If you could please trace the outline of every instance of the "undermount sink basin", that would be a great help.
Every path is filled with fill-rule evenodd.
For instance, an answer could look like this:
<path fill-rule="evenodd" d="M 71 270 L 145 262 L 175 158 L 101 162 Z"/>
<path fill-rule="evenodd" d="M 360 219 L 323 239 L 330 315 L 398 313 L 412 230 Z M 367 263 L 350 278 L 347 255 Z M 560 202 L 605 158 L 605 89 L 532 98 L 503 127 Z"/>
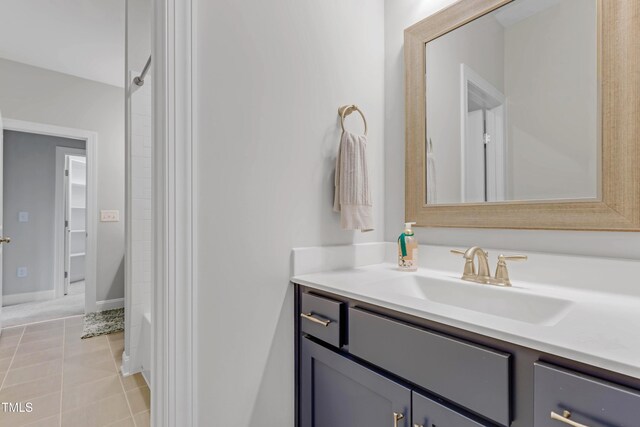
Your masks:
<path fill-rule="evenodd" d="M 557 323 L 568 311 L 573 302 L 567 300 L 521 292 L 514 288 L 508 288 L 472 283 L 468 283 L 453 279 L 449 280 L 413 275 L 402 278 L 398 278 L 378 283 L 374 286 L 385 287 L 384 291 L 486 314 L 523 322 L 542 325 L 552 325 Z"/>

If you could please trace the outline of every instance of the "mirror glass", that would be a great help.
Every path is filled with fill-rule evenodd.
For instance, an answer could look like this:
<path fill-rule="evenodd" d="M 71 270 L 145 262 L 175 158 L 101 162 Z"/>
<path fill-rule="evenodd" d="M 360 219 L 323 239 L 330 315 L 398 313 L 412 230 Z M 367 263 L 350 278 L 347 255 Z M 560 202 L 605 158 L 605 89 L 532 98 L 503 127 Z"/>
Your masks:
<path fill-rule="evenodd" d="M 599 195 L 600 143 L 597 0 L 515 0 L 426 44 L 426 204 L 448 204 L 540 200 L 558 200 L 597 199 Z"/>

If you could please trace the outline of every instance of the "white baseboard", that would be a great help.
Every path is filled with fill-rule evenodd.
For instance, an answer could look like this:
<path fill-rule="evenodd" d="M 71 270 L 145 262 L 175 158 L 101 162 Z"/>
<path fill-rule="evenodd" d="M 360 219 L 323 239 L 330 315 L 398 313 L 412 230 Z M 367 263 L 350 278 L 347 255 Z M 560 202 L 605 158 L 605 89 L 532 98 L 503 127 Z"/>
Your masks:
<path fill-rule="evenodd" d="M 124 298 L 119 298 L 115 299 L 98 301 L 96 303 L 96 311 L 101 311 L 115 309 L 124 307 Z"/>
<path fill-rule="evenodd" d="M 148 370 L 143 370 L 141 373 L 144 379 L 147 384 L 147 385 L 151 390 L 151 383 L 150 376 L 151 378 L 150 371 Z"/>
<path fill-rule="evenodd" d="M 55 290 L 50 290 L 46 291 L 41 291 L 21 293 L 17 294 L 3 295 L 2 300 L 2 305 L 5 306 L 20 304 L 31 302 L 43 301 L 53 299 L 55 298 Z"/>
<path fill-rule="evenodd" d="M 135 367 L 131 367 L 132 363 L 131 357 L 127 353 L 123 351 L 122 358 L 122 364 L 120 367 L 120 371 L 123 376 L 128 376 L 133 375 L 137 373 L 142 372 L 142 366 Z"/>
<path fill-rule="evenodd" d="M 122 375 L 123 376 L 127 376 L 132 375 L 132 373 L 130 369 L 130 357 L 123 350 L 122 359 L 122 364 L 120 367 L 120 371 Z"/>

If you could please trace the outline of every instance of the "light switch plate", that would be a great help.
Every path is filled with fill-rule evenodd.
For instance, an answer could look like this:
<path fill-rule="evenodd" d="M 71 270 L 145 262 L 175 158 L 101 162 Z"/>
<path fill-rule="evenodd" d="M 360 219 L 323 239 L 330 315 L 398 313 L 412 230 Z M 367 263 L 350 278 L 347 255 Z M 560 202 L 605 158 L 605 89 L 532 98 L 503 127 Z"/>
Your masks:
<path fill-rule="evenodd" d="M 100 221 L 103 222 L 118 222 L 119 220 L 119 211 L 117 210 L 101 210 Z"/>
<path fill-rule="evenodd" d="M 17 277 L 20 278 L 24 278 L 28 276 L 28 271 L 27 267 L 18 267 L 17 270 Z"/>
<path fill-rule="evenodd" d="M 24 223 L 29 222 L 29 212 L 24 211 L 20 211 L 18 215 L 18 220 L 19 222 Z"/>

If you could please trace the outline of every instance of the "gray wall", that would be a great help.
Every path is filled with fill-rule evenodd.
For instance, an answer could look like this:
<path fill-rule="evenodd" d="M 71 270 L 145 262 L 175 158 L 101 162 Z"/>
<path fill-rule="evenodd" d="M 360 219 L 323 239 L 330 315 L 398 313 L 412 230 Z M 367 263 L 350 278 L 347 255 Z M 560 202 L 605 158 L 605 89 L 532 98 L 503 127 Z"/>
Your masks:
<path fill-rule="evenodd" d="M 508 104 L 507 149 L 507 196 L 509 200 L 588 198 L 597 198 L 598 172 L 599 124 L 597 58 L 597 5 L 595 1 L 575 0 L 563 0 L 554 6 L 507 28 L 505 32 L 505 92 Z"/>
<path fill-rule="evenodd" d="M 54 289 L 55 205 L 55 184 L 56 146 L 85 148 L 85 141 L 10 131 L 4 131 L 4 159 L 3 163 L 4 189 L 3 211 L 4 234 L 12 238 L 12 243 L 3 247 L 3 295 L 52 290 Z M 18 214 L 21 210 L 29 212 L 29 221 L 25 223 L 18 222 Z M 17 278 L 17 267 L 28 267 L 28 274 L 27 278 Z"/>
<path fill-rule="evenodd" d="M 403 36 L 404 29 L 427 17 L 438 10 L 455 2 L 455 0 L 434 0 L 430 1 L 418 0 L 385 0 L 385 179 L 385 241 L 395 241 L 401 232 L 405 220 L 404 203 L 404 156 L 405 138 Z M 415 228 L 416 235 L 420 243 L 459 246 L 469 246 L 478 245 L 503 248 L 516 251 L 521 250 L 600 256 L 640 259 L 640 233 L 555 231 L 456 229 L 432 228 Z"/>
<path fill-rule="evenodd" d="M 244 1 L 199 1 L 197 14 L 195 91 L 196 136 L 199 142 L 196 201 L 198 206 L 198 327 L 197 336 L 199 425 L 267 426 L 292 427 L 294 418 L 293 303 L 290 275 L 290 255 L 292 247 L 375 241 L 383 239 L 384 134 L 383 97 L 384 32 L 382 0 L 333 0 L 311 1 L 287 0 L 248 0 Z M 374 204 L 375 231 L 367 233 L 340 230 L 339 214 L 332 212 L 333 174 L 340 133 L 337 107 L 354 102 L 362 108 L 368 120 L 371 185 Z M 362 127 L 357 114 L 351 115 L 348 126 L 356 132 Z"/>
<path fill-rule="evenodd" d="M 11 61 L 0 59 L 0 110 L 4 118 L 8 118 L 94 131 L 98 133 L 97 153 L 98 193 L 98 209 L 118 209 L 121 214 L 121 222 L 98 223 L 97 278 L 97 301 L 124 297 L 124 171 L 125 167 L 124 142 L 125 133 L 124 126 L 124 89 Z"/>
<path fill-rule="evenodd" d="M 429 96 L 427 111 L 427 137 L 432 140 L 436 163 L 437 203 L 459 203 L 462 198 L 461 185 L 462 147 L 460 98 L 461 100 L 460 64 L 464 63 L 480 75 L 499 90 L 503 91 L 504 75 L 504 29 L 492 15 L 487 15 L 470 23 L 427 44 L 427 77 L 426 89 Z"/>

